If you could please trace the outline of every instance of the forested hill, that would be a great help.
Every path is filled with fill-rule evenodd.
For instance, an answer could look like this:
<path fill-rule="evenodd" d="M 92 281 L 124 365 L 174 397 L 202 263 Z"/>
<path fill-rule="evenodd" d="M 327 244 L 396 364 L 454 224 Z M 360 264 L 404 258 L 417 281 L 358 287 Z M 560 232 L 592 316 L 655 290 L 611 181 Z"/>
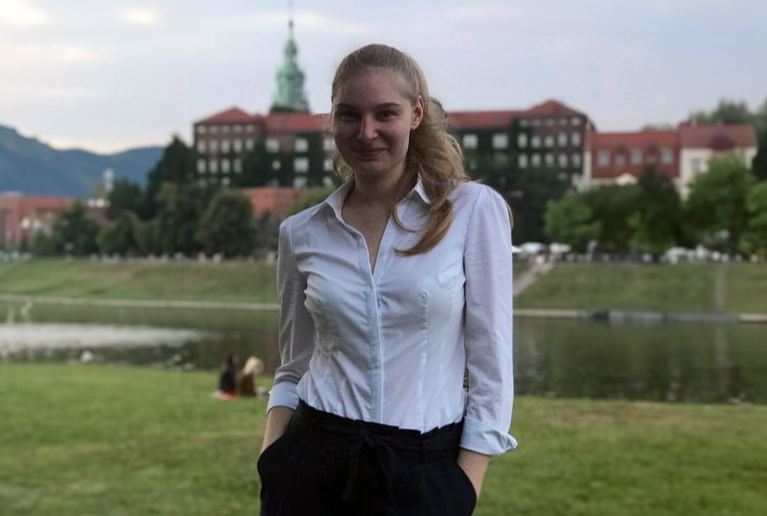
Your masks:
<path fill-rule="evenodd" d="M 160 158 L 163 148 L 159 147 L 138 148 L 114 154 L 103 155 L 78 149 L 66 150 L 58 150 L 34 138 L 25 137 L 12 128 L 0 124 L 0 192 L 12 191 L 30 195 L 71 196 L 85 198 L 90 197 L 102 182 L 102 176 L 105 169 L 112 168 L 115 178 L 127 178 L 143 187 L 148 172 Z"/>

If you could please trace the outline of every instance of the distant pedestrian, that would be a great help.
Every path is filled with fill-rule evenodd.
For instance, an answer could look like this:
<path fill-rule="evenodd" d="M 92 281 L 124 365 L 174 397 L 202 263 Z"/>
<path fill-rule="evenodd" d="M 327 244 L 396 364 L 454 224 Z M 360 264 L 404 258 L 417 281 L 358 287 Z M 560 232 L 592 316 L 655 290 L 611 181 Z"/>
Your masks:
<path fill-rule="evenodd" d="M 237 392 L 236 377 L 236 356 L 230 353 L 226 358 L 220 369 L 218 388 L 218 393 L 219 397 L 235 397 Z"/>

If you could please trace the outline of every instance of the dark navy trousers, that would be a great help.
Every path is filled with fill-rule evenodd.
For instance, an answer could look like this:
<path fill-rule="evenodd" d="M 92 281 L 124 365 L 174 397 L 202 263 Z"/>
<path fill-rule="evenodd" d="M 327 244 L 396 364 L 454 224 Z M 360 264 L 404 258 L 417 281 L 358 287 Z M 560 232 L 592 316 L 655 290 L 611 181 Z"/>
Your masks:
<path fill-rule="evenodd" d="M 262 453 L 258 462 L 258 470 L 261 480 L 261 516 L 470 516 L 474 509 L 476 494 L 470 480 L 456 462 L 463 423 L 452 424 L 423 434 L 414 430 L 405 430 L 390 426 L 348 419 L 314 409 L 302 401 L 291 419 L 286 432 Z"/>

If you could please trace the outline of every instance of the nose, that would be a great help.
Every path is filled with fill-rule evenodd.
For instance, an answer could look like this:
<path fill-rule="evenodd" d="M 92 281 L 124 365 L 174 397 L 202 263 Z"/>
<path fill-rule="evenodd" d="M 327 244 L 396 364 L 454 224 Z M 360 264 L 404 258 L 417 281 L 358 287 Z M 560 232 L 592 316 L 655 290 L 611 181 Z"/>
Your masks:
<path fill-rule="evenodd" d="M 375 139 L 377 130 L 375 122 L 372 117 L 364 116 L 360 120 L 360 124 L 359 128 L 358 139 L 361 141 L 367 142 L 371 141 Z"/>

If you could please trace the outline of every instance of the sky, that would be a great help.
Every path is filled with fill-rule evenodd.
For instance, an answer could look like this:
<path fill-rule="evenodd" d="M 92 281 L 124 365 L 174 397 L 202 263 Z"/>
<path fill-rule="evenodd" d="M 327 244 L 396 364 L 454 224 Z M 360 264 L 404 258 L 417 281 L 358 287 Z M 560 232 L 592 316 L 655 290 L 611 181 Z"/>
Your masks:
<path fill-rule="evenodd" d="M 412 54 L 424 70 L 433 96 L 439 98 L 448 110 L 523 109 L 553 98 L 589 115 L 599 131 L 634 131 L 646 124 L 679 123 L 693 111 L 714 109 L 720 99 L 745 100 L 753 111 L 767 100 L 767 1 L 763 0 L 470 0 L 391 0 L 372 2 L 356 0 L 294 0 L 295 35 L 309 103 L 313 112 L 327 112 L 330 107 L 330 84 L 336 66 L 348 52 L 368 43 L 386 43 Z M 282 61 L 288 30 L 289 0 L 0 0 L 0 123 L 59 148 L 80 148 L 105 153 L 146 145 L 166 145 L 175 134 L 190 142 L 192 123 L 235 105 L 250 113 L 267 113 L 276 91 L 275 75 Z"/>

